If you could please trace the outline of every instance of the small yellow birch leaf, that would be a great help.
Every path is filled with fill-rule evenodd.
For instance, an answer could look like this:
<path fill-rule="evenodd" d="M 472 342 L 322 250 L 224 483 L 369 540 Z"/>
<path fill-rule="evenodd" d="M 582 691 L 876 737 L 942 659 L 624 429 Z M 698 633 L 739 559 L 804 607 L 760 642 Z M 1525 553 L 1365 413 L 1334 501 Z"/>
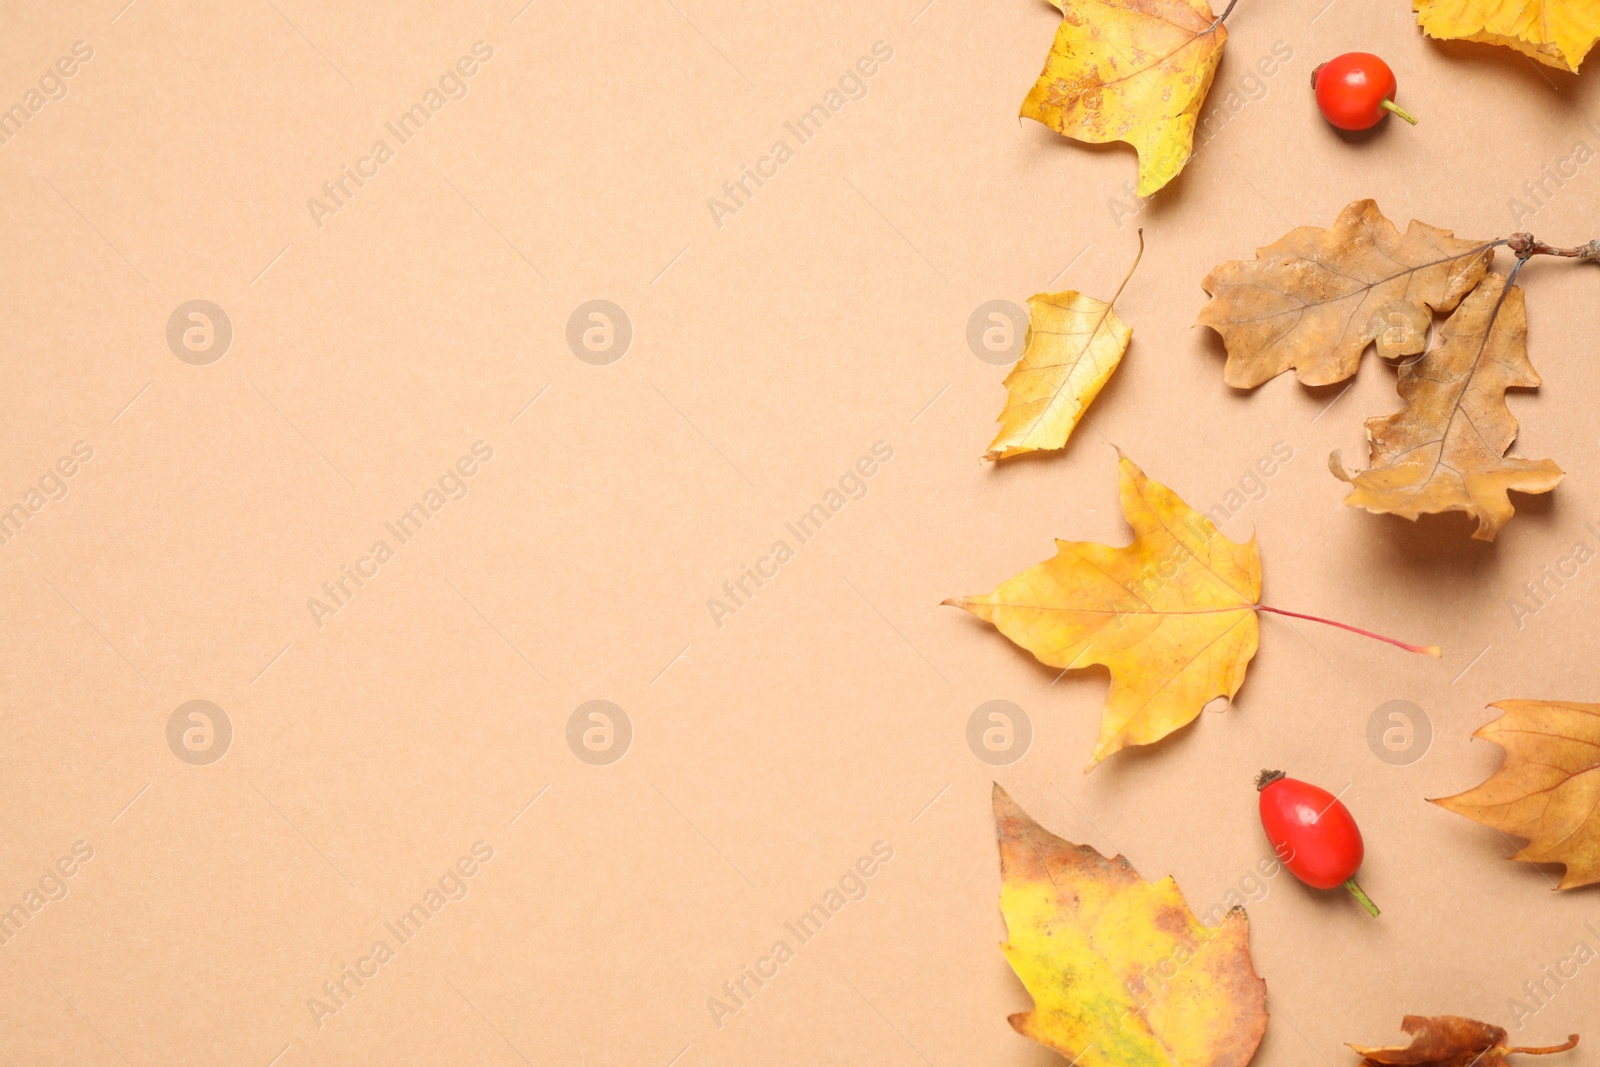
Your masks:
<path fill-rule="evenodd" d="M 1142 229 L 1139 233 L 1139 253 L 1122 284 L 1107 303 L 1072 290 L 1029 298 L 1030 324 L 1023 354 L 1004 380 L 1009 396 L 999 419 L 1002 428 L 983 458 L 998 460 L 1038 450 L 1062 449 L 1084 412 L 1116 370 L 1129 344 L 1131 331 L 1112 310 L 1144 250 Z"/>
<path fill-rule="evenodd" d="M 1078 1067 L 1247 1067 L 1267 1026 L 1266 985 L 1254 970 L 1248 947 L 1248 920 L 1242 906 L 1229 909 L 1218 926 L 1206 927 L 1196 918 L 1170 876 L 1155 884 L 1145 881 L 1122 856 L 1107 859 L 1090 846 L 1072 844 L 1045 831 L 996 784 L 992 797 L 1002 869 L 1001 908 L 1009 936 L 1002 951 L 1034 1001 L 1032 1009 L 1009 1017 L 1014 1030 L 1067 1056 Z"/>
<path fill-rule="evenodd" d="M 1600 5 L 1593 0 L 1413 0 L 1419 24 L 1428 35 L 1440 39 L 1458 39 L 1510 47 L 1546 65 L 1576 73 L 1588 51 L 1600 37 Z"/>
<path fill-rule="evenodd" d="M 1123 456 L 1119 462 L 1122 509 L 1136 536 L 1124 547 L 1058 540 L 1056 557 L 1013 576 L 990 594 L 945 601 L 986 620 L 1046 665 L 1066 670 L 1102 665 L 1111 671 L 1111 685 L 1103 711 L 1100 736 L 1089 768 L 1128 745 L 1149 744 L 1192 722 L 1211 698 L 1235 695 L 1258 645 L 1257 606 L 1261 590 L 1260 556 L 1255 538 L 1242 545 L 1225 538 L 1211 522 Z"/>
<path fill-rule="evenodd" d="M 1198 115 L 1213 80 L 1228 33 L 1205 0 L 1052 0 L 1064 14 L 1042 73 L 1022 104 L 1021 116 L 1039 121 L 1067 137 L 1091 143 L 1122 141 L 1135 147 L 1139 161 L 1138 196 L 1150 196 L 1182 171 L 1190 156 Z"/>

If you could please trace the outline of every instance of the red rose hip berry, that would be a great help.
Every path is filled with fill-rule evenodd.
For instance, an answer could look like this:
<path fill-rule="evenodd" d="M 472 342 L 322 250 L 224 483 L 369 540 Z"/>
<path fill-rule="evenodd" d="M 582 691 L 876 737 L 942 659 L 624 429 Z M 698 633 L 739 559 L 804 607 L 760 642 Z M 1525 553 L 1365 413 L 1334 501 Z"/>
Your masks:
<path fill-rule="evenodd" d="M 1279 858 L 1298 879 L 1314 888 L 1329 889 L 1342 886 L 1350 891 L 1373 916 L 1380 912 L 1353 879 L 1364 858 L 1363 839 L 1352 815 L 1337 797 L 1316 785 L 1286 777 L 1281 771 L 1263 771 L 1257 778 L 1260 818 L 1268 839 Z"/>
<path fill-rule="evenodd" d="M 1312 74 L 1312 82 L 1318 107 L 1325 119 L 1339 129 L 1354 131 L 1365 130 L 1377 125 L 1390 111 L 1415 126 L 1418 120 L 1393 102 L 1398 83 L 1391 69 L 1379 56 L 1361 52 L 1349 52 L 1316 67 Z"/>

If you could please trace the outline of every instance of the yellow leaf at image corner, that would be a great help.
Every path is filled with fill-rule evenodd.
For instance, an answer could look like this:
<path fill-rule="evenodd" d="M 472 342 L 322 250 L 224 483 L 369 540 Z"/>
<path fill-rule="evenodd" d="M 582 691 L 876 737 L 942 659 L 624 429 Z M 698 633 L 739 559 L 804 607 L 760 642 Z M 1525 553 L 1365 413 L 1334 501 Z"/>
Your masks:
<path fill-rule="evenodd" d="M 1261 592 L 1260 555 L 1254 535 L 1246 544 L 1232 542 L 1168 488 L 1150 480 L 1129 458 L 1119 458 L 1121 508 L 1135 535 L 1131 544 L 1120 547 L 1058 540 L 1056 556 L 1011 578 L 989 594 L 946 601 L 990 623 L 1045 664 L 1062 670 L 1105 666 L 1112 675 L 1091 767 L 1128 745 L 1151 744 L 1193 721 L 1211 698 L 1235 696 L 1258 646 L 1259 624 L 1255 608 Z"/>
<path fill-rule="evenodd" d="M 1424 355 L 1401 365 L 1396 385 L 1404 406 L 1398 413 L 1366 420 L 1371 469 L 1351 474 L 1344 469 L 1336 451 L 1330 458 L 1330 470 L 1353 487 L 1345 499 L 1346 505 L 1415 520 L 1422 514 L 1461 510 L 1477 520 L 1473 538 L 1492 541 L 1514 512 L 1508 492 L 1536 494 L 1552 491 L 1564 475 L 1554 461 L 1505 456 L 1516 436 L 1517 424 L 1505 402 L 1508 388 L 1536 388 L 1541 382 L 1527 355 L 1524 292 L 1498 273 L 1489 273 L 1440 328 L 1436 345 Z"/>
<path fill-rule="evenodd" d="M 1552 701 L 1508 700 L 1491 705 L 1503 714 L 1472 734 L 1504 748 L 1502 766 L 1488 779 L 1469 791 L 1430 802 L 1509 835 L 1525 839 L 1529 844 L 1510 858 L 1527 863 L 1563 863 L 1567 870 L 1558 888 L 1569 889 L 1600 882 L 1600 705 Z"/>
<path fill-rule="evenodd" d="M 1510 47 L 1549 66 L 1576 73 L 1589 50 L 1600 37 L 1600 4 L 1592 0 L 1413 0 L 1419 24 L 1428 35 L 1440 39 L 1457 39 Z"/>
<path fill-rule="evenodd" d="M 1107 859 L 1090 846 L 1069 843 L 1043 829 L 996 784 L 992 797 L 1002 869 L 1001 908 L 1009 937 L 1002 950 L 1034 1002 L 1031 1010 L 1009 1017 L 1014 1030 L 1059 1052 L 1080 1067 L 1246 1067 L 1267 1028 L 1266 984 L 1254 971 L 1248 944 L 1248 920 L 1242 907 L 1231 908 L 1217 927 L 1206 927 L 1196 918 L 1171 877 L 1152 884 L 1144 880 L 1123 857 Z"/>
<path fill-rule="evenodd" d="M 1127 348 L 1132 331 L 1116 315 L 1110 304 L 1068 289 L 1060 293 L 1035 295 L 1029 299 L 1030 325 L 1023 354 L 1004 380 L 1009 396 L 999 419 L 1002 428 L 983 458 L 997 460 L 1037 450 L 1061 449 L 1084 413 L 1117 368 Z"/>
<path fill-rule="evenodd" d="M 1150 196 L 1179 174 L 1189 159 L 1198 118 L 1220 60 L 1227 33 L 1205 0 L 1053 0 L 1064 14 L 1042 72 L 1023 102 L 1021 116 L 1037 120 L 1066 136 L 1089 143 L 1126 142 L 1137 150 L 1139 165 L 1138 196 Z"/>

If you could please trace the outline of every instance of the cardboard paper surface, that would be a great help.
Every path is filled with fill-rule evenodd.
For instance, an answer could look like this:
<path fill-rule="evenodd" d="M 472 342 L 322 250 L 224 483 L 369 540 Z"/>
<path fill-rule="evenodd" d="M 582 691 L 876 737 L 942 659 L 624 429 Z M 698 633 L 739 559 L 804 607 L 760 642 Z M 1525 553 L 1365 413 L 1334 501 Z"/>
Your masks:
<path fill-rule="evenodd" d="M 1370 355 L 1350 388 L 1304 389 L 1285 376 L 1247 395 L 1222 385 L 1222 346 L 1194 323 L 1207 270 L 1371 195 L 1387 215 L 1490 238 L 1524 228 L 1564 245 L 1600 236 L 1600 89 L 1502 49 L 1425 41 L 1402 0 L 1238 4 L 1195 159 L 1159 198 L 1140 204 L 1131 149 L 1078 145 L 1015 117 L 1061 18 L 1049 4 L 926 0 L 768 6 L 725 0 L 211 4 L 116 0 L 10 7 L 0 45 L 3 203 L 6 379 L 0 423 L 0 667 L 4 673 L 0 934 L 0 1061 L 22 1065 L 1058 1063 L 1005 1023 L 1028 1002 L 1003 960 L 989 786 L 996 779 L 1049 829 L 1176 879 L 1197 913 L 1240 896 L 1274 1013 L 1257 1064 L 1354 1063 L 1343 1043 L 1394 1044 L 1403 1013 L 1476 1015 L 1536 1046 L 1594 1026 L 1600 966 L 1574 958 L 1580 943 L 1600 948 L 1600 895 L 1552 892 L 1554 871 L 1505 861 L 1515 844 L 1423 801 L 1482 781 L 1499 753 L 1468 736 L 1504 697 L 1600 700 L 1595 621 L 1600 505 L 1594 417 L 1600 270 L 1542 259 L 1523 272 L 1540 390 L 1513 395 L 1521 455 L 1556 459 L 1567 478 L 1485 546 L 1460 515 L 1409 523 L 1346 509 L 1326 455 L 1363 456 L 1362 418 L 1396 409 L 1392 372 Z M 1267 602 L 1445 647 L 1441 662 L 1274 616 L 1235 706 L 1085 776 L 1106 676 L 1050 672 L 941 599 L 983 591 L 1051 553 L 1053 537 L 1122 543 L 1113 442 L 1239 540 L 1260 533 Z M 1034 292 L 1110 294 L 1143 226 L 1149 250 L 1116 309 L 1134 331 L 1127 358 L 1063 453 L 994 466 L 979 462 L 1003 402 L 1004 360 L 981 341 Z M 1384 917 L 1256 869 L 1265 855 L 1251 780 L 1273 766 L 1342 793 L 1368 839 L 1362 882 Z M 1385 54 L 1419 124 L 1347 139 L 1318 119 L 1306 82 L 1317 62 L 1352 48 Z M 985 748 L 991 701 L 1005 701 L 1012 747 Z M 1559 1067 L 1595 1062 L 1585 1043 Z"/>

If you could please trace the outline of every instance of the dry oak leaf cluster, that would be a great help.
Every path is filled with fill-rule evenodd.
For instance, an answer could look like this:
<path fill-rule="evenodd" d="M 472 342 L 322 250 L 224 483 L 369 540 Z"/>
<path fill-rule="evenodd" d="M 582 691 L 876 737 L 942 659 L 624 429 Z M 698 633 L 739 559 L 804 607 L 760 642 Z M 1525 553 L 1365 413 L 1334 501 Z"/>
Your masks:
<path fill-rule="evenodd" d="M 1375 343 L 1381 357 L 1390 360 L 1423 352 L 1434 312 L 1450 312 L 1483 278 L 1494 255 L 1494 242 L 1458 239 L 1450 232 L 1414 220 L 1403 235 L 1371 199 L 1348 204 L 1331 228 L 1301 227 L 1258 251 L 1254 261 L 1229 261 L 1215 268 L 1201 283 L 1212 299 L 1204 306 L 1197 321 L 1219 333 L 1228 351 L 1223 377 L 1232 388 L 1251 389 L 1288 370 L 1295 370 L 1301 382 L 1315 387 L 1341 382 L 1355 374 L 1367 346 Z"/>
<path fill-rule="evenodd" d="M 1450 313 L 1430 352 L 1400 365 L 1397 386 L 1404 407 L 1397 413 L 1367 420 L 1370 470 L 1349 474 L 1335 453 L 1329 460 L 1334 474 L 1353 484 L 1345 504 L 1413 519 L 1423 514 L 1460 510 L 1478 521 L 1473 537 L 1491 541 L 1515 512 L 1507 492 L 1548 493 L 1563 476 L 1555 462 L 1506 457 L 1518 427 L 1505 402 L 1506 390 L 1540 385 L 1526 350 L 1526 313 L 1522 290 L 1488 269 L 1499 241 L 1461 240 L 1450 232 L 1414 220 L 1403 235 L 1368 199 L 1348 205 L 1331 228 L 1302 227 L 1259 251 L 1255 260 L 1222 263 L 1202 283 L 1211 297 L 1197 321 L 1219 332 L 1228 353 L 1224 376 L 1230 386 L 1251 389 L 1292 368 L 1306 385 L 1331 385 L 1354 375 L 1369 344 L 1388 360 L 1423 354 L 1435 312 Z"/>
<path fill-rule="evenodd" d="M 1439 343 L 1421 358 L 1401 365 L 1397 388 L 1405 406 L 1398 413 L 1367 420 L 1371 469 L 1354 474 L 1345 471 L 1336 451 L 1329 459 L 1334 474 L 1354 486 L 1344 503 L 1415 520 L 1421 514 L 1452 510 L 1465 512 L 1477 520 L 1474 538 L 1491 541 L 1515 511 L 1507 491 L 1536 494 L 1551 491 L 1561 480 L 1563 472 L 1555 462 L 1506 457 L 1518 427 L 1504 400 L 1509 387 L 1533 388 L 1541 384 L 1526 352 L 1526 316 L 1523 291 L 1498 274 L 1489 274 L 1441 327 Z"/>
<path fill-rule="evenodd" d="M 1002 874 L 1000 904 L 1009 937 L 1002 950 L 1033 1000 L 1032 1009 L 1009 1017 L 1013 1028 L 1084 1067 L 1247 1067 L 1268 1025 L 1265 982 L 1254 971 L 1248 947 L 1248 920 L 1243 909 L 1235 906 L 1217 927 L 1206 927 L 1195 917 L 1170 876 L 1155 884 L 1145 881 L 1122 856 L 1108 860 L 1090 846 L 1070 843 L 1044 830 L 996 784 L 992 795 Z"/>
<path fill-rule="evenodd" d="M 1508 700 L 1492 705 L 1503 713 L 1473 734 L 1504 748 L 1503 764 L 1488 780 L 1466 792 L 1431 802 L 1509 835 L 1526 839 L 1528 844 L 1510 858 L 1523 862 L 1565 864 L 1565 873 L 1558 888 L 1565 889 L 1600 883 L 1600 705 L 1530 700 Z"/>
<path fill-rule="evenodd" d="M 1192 721 L 1211 698 L 1235 695 L 1258 645 L 1261 569 L 1257 541 L 1240 544 L 1228 539 L 1206 518 L 1123 456 L 1119 461 L 1121 505 L 1135 538 L 1123 547 L 1057 540 L 1057 556 L 1014 576 L 989 594 L 945 600 L 994 625 L 1002 634 L 1047 665 L 1065 670 L 1104 666 L 1112 673 L 1099 736 L 1089 769 L 1125 746 L 1153 743 Z"/>
<path fill-rule="evenodd" d="M 1030 322 L 1022 356 L 1003 380 L 1009 395 L 999 418 L 1002 427 L 983 458 L 994 461 L 1034 451 L 1061 449 L 1085 412 L 1118 367 L 1128 347 L 1132 331 L 1115 313 L 1114 306 L 1132 274 L 1133 267 L 1108 302 L 1072 290 L 1036 295 L 1029 299 Z M 1135 258 L 1134 268 L 1143 252 L 1143 236 L 1140 230 L 1140 256 Z"/>
<path fill-rule="evenodd" d="M 1591 0 L 1413 0 L 1419 24 L 1428 35 L 1440 39 L 1458 39 L 1510 47 L 1548 66 L 1576 73 L 1585 56 L 1600 35 L 1600 7 Z"/>
<path fill-rule="evenodd" d="M 1363 1056 L 1362 1067 L 1505 1067 L 1507 1055 L 1514 1053 L 1545 1054 L 1565 1051 L 1576 1046 L 1579 1039 L 1575 1033 L 1562 1045 L 1543 1047 L 1507 1047 L 1508 1034 L 1503 1028 L 1464 1017 L 1452 1016 L 1430 1017 L 1407 1015 L 1402 1022 L 1403 1031 L 1413 1036 L 1410 1046 L 1393 1048 L 1370 1048 L 1352 1044 L 1351 1048 Z"/>
<path fill-rule="evenodd" d="M 1181 172 L 1190 157 L 1198 115 L 1211 86 L 1228 33 L 1205 0 L 1051 0 L 1063 14 L 1042 73 L 1022 104 L 1021 116 L 1037 120 L 1069 138 L 1091 143 L 1122 141 L 1135 147 L 1139 162 L 1138 196 L 1150 196 Z"/>

